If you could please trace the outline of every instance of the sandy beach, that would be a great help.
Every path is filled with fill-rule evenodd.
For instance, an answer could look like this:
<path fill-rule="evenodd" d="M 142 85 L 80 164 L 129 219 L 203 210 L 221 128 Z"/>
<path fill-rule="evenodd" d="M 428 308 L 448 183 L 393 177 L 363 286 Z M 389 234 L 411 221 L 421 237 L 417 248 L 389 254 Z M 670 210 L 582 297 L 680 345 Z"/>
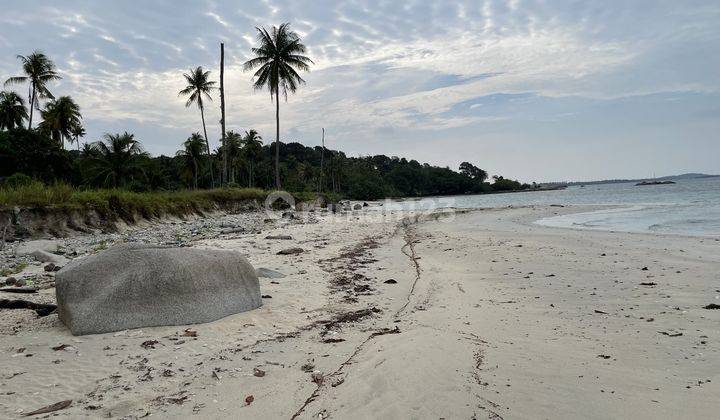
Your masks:
<path fill-rule="evenodd" d="M 260 279 L 263 307 L 201 325 L 146 328 L 107 334 L 72 336 L 54 314 L 40 319 L 30 310 L 0 310 L 0 418 L 16 418 L 59 401 L 72 400 L 71 405 L 50 415 L 62 418 L 323 418 L 567 419 L 578 418 L 717 418 L 720 401 L 720 310 L 703 309 L 710 304 L 720 304 L 720 241 L 710 238 L 573 230 L 539 226 L 532 222 L 551 215 L 582 211 L 590 208 L 540 206 L 470 211 L 445 210 L 433 215 L 388 214 L 366 210 L 341 214 L 318 213 L 306 218 L 263 221 L 262 215 L 218 216 L 218 222 L 198 234 L 197 222 L 148 225 L 131 232 L 155 231 L 177 238 L 186 229 L 185 246 L 238 250 L 257 268 L 268 268 L 284 275 Z M 54 302 L 53 287 L 22 297 L 39 302 Z M 299 255 L 277 255 L 288 246 L 304 249 Z M 265 239 L 269 235 L 291 235 L 291 240 Z M 246 227 L 229 234 L 226 226 Z M 0 291 L 0 299 L 19 298 Z M 108 241 L 123 241 L 123 235 L 113 235 Z"/>

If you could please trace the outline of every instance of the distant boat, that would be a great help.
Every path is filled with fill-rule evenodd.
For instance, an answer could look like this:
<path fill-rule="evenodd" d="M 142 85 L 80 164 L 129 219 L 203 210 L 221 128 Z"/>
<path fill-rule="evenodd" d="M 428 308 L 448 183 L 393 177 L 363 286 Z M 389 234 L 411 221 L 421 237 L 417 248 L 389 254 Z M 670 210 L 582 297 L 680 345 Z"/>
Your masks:
<path fill-rule="evenodd" d="M 634 184 L 637 186 L 657 185 L 659 185 L 676 184 L 674 183 L 676 182 L 667 180 L 665 181 L 644 181 Z"/>

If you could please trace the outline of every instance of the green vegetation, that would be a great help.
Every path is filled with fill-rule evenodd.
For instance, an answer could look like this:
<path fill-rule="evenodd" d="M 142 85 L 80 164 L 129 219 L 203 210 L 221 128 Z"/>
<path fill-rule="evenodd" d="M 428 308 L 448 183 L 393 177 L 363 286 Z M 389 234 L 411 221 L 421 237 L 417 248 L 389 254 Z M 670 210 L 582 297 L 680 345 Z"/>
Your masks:
<path fill-rule="evenodd" d="M 463 162 L 456 171 L 394 156 L 385 155 L 348 157 L 341 151 L 280 141 L 279 98 L 294 92 L 305 82 L 298 72 L 308 71 L 312 60 L 305 55 L 306 48 L 287 23 L 270 29 L 258 28 L 258 46 L 252 49 L 253 57 L 243 65 L 246 71 L 255 70 L 253 85 L 256 89 L 268 89 L 275 104 L 276 131 L 274 145 L 264 144 L 258 132 L 250 128 L 242 134 L 230 131 L 223 135 L 220 148 L 211 151 L 204 116 L 204 108 L 216 89 L 208 71 L 199 66 L 185 74 L 186 86 L 178 93 L 186 98 L 186 106 L 197 105 L 200 111 L 203 133 L 193 133 L 186 139 L 169 139 L 180 148 L 174 156 L 152 156 L 144 150 L 141 140 L 130 133 L 105 134 L 100 140 L 80 145 L 80 139 L 85 136 L 80 106 L 69 96 L 53 97 L 48 84 L 60 78 L 52 61 L 41 52 L 19 57 L 24 75 L 7 79 L 6 85 L 27 85 L 29 113 L 23 98 L 9 90 L 0 94 L 0 209 L 15 206 L 78 209 L 91 208 L 110 216 L 140 214 L 150 217 L 164 213 L 178 214 L 194 209 L 199 211 L 244 200 L 264 199 L 267 191 L 282 187 L 307 200 L 319 192 L 330 196 L 369 200 L 393 197 L 464 194 L 523 190 L 531 186 L 497 176 L 489 184 L 487 172 L 468 162 Z M 33 110 L 39 110 L 42 119 L 36 128 L 32 127 Z M 77 150 L 65 150 L 64 142 L 75 143 Z"/>
<path fill-rule="evenodd" d="M 94 210 L 107 217 L 140 215 L 146 218 L 158 217 L 166 214 L 175 215 L 184 215 L 192 212 L 212 210 L 224 206 L 251 201 L 263 201 L 267 196 L 267 192 L 257 189 L 225 188 L 221 189 L 136 192 L 120 189 L 109 189 L 87 190 L 79 189 L 63 183 L 47 185 L 34 181 L 28 184 L 0 187 L 0 210 L 14 207 L 39 208 L 66 210 Z"/>
<path fill-rule="evenodd" d="M 210 147 L 208 140 L 206 125 L 204 115 L 204 99 L 210 101 L 212 100 L 210 93 L 217 88 L 214 87 L 215 82 L 209 80 L 210 71 L 204 71 L 202 67 L 198 67 L 183 75 L 186 79 L 187 85 L 184 89 L 179 92 L 180 96 L 188 96 L 185 106 L 189 107 L 193 104 L 197 104 L 200 111 L 206 149 L 210 166 L 211 185 L 214 187 L 215 182 L 212 167 L 212 159 Z"/>
<path fill-rule="evenodd" d="M 54 99 L 47 86 L 49 82 L 62 79 L 57 73 L 55 65 L 46 55 L 39 51 L 35 51 L 27 56 L 18 55 L 17 57 L 21 62 L 24 75 L 12 77 L 5 82 L 5 86 L 23 84 L 27 83 L 29 86 L 29 110 L 28 129 L 32 129 L 33 111 L 40 108 L 38 103 L 40 99 Z"/>
<path fill-rule="evenodd" d="M 309 64 L 313 63 L 311 59 L 305 55 L 306 47 L 295 32 L 291 30 L 288 22 L 277 27 L 273 26 L 270 33 L 264 28 L 257 28 L 259 47 L 251 49 L 255 57 L 247 61 L 243 66 L 246 71 L 257 69 L 254 75 L 255 79 L 253 85 L 256 90 L 268 89 L 276 104 L 275 177 L 275 188 L 281 190 L 280 171 L 280 153 L 279 149 L 280 137 L 279 106 L 281 92 L 287 101 L 287 92 L 294 93 L 300 85 L 306 83 L 297 71 L 309 71 Z"/>
<path fill-rule="evenodd" d="M 14 266 L 15 267 L 10 268 L 6 268 L 0 269 L 0 276 L 2 277 L 11 276 L 18 273 L 22 272 L 28 265 L 29 264 L 22 262 L 24 263 L 19 263 Z"/>

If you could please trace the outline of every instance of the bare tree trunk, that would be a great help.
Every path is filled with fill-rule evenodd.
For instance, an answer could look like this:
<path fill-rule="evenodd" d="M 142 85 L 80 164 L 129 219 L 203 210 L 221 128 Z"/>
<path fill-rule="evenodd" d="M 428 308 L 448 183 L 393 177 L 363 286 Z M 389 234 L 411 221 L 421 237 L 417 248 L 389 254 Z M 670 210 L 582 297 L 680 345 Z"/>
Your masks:
<path fill-rule="evenodd" d="M 30 99 L 30 113 L 29 117 L 28 130 L 30 130 L 32 126 L 33 113 L 36 96 L 35 90 L 35 86 L 33 85 L 32 87 L 32 91 Z"/>
<path fill-rule="evenodd" d="M 279 135 L 280 131 L 279 122 L 279 100 L 280 102 L 279 94 L 279 90 L 280 89 L 276 88 L 275 96 L 276 104 L 276 138 L 275 163 L 275 182 L 277 190 L 281 190 L 280 176 L 279 163 Z"/>
<path fill-rule="evenodd" d="M 220 91 L 221 113 L 221 135 L 223 150 L 223 177 L 226 183 L 228 178 L 228 154 L 226 142 L 226 134 L 225 111 L 224 81 L 224 43 L 220 43 L 220 50 L 221 54 L 220 59 Z"/>
<path fill-rule="evenodd" d="M 202 123 L 204 132 L 207 151 L 210 171 L 211 179 L 211 187 L 213 188 L 215 187 L 213 167 L 213 163 L 210 149 L 209 142 L 207 135 L 206 126 L 204 118 L 204 110 L 201 104 L 200 106 Z"/>
<path fill-rule="evenodd" d="M 324 142 L 324 138 L 325 132 L 323 127 L 322 129 L 322 147 L 321 152 L 320 173 L 319 193 L 322 193 L 323 189 L 323 174 L 324 154 L 324 148 L 325 150 Z"/>

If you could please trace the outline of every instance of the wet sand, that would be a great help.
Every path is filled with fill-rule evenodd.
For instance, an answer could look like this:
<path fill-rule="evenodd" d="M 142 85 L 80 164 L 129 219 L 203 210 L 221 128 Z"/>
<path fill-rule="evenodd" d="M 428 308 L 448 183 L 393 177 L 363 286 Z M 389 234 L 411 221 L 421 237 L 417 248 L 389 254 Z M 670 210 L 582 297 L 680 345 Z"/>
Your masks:
<path fill-rule="evenodd" d="M 702 309 L 710 303 L 720 304 L 720 242 L 713 239 L 558 229 L 532 225 L 533 221 L 552 214 L 588 210 L 583 208 L 539 207 L 477 211 L 398 222 L 399 216 L 378 220 L 361 212 L 351 215 L 321 215 L 318 222 L 274 225 L 260 233 L 218 237 L 191 242 L 193 246 L 240 250 L 254 265 L 285 273 L 284 279 L 260 278 L 264 307 L 203 325 L 149 328 L 112 334 L 72 337 L 54 315 L 38 320 L 28 314 L 22 327 L 2 330 L 0 350 L 0 417 L 12 418 L 59 401 L 73 399 L 72 405 L 55 413 L 58 417 L 165 418 L 176 417 L 245 418 L 714 418 L 720 403 L 720 310 Z M 280 249 L 298 245 L 306 250 L 298 256 L 276 255 Z M 293 240 L 266 240 L 269 234 L 290 234 Z"/>

